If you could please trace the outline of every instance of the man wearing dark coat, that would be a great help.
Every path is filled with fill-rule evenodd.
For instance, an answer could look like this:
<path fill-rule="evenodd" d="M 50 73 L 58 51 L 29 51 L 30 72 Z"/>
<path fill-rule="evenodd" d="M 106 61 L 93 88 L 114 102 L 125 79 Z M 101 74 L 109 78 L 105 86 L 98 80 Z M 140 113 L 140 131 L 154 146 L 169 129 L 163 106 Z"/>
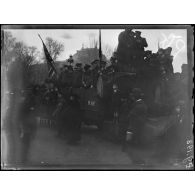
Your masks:
<path fill-rule="evenodd" d="M 49 87 L 45 93 L 44 92 L 43 99 L 43 103 L 45 106 L 45 113 L 46 117 L 49 117 L 50 118 L 52 113 L 53 113 L 54 110 L 57 103 L 58 95 L 58 90 L 57 86 L 55 86 L 53 82 L 50 82 L 49 85 Z"/>
<path fill-rule="evenodd" d="M 91 86 L 93 83 L 93 76 L 92 78 L 93 74 L 92 76 L 91 66 L 87 64 L 86 65 L 85 63 L 84 70 L 82 81 L 83 87 L 87 88 L 91 87 Z"/>
<path fill-rule="evenodd" d="M 57 125 L 58 135 L 62 136 L 67 140 L 69 144 L 77 144 L 79 140 L 80 142 L 81 136 L 81 130 L 80 132 L 81 124 L 81 116 L 80 103 L 77 96 L 72 94 L 70 94 L 68 98 L 66 100 L 60 95 L 59 103 L 58 104 L 57 108 L 53 114 L 53 116 L 55 116 L 57 120 L 56 121 Z"/>
<path fill-rule="evenodd" d="M 37 114 L 37 110 L 35 96 L 33 93 L 31 93 L 21 98 L 22 101 L 19 110 L 19 117 L 18 119 L 21 132 L 20 134 L 21 142 L 21 162 L 23 166 L 26 162 L 27 164 L 29 149 L 30 151 L 30 146 L 32 141 L 35 136 L 37 128 L 37 122 L 36 118 Z"/>
<path fill-rule="evenodd" d="M 66 125 L 68 132 L 68 143 L 71 144 L 77 144 L 79 140 L 80 142 L 81 136 L 81 123 L 82 121 L 81 116 L 82 116 L 80 107 L 80 103 L 77 95 L 71 94 L 67 102 L 69 106 L 68 107 L 66 118 Z"/>
<path fill-rule="evenodd" d="M 146 121 L 147 113 L 147 106 L 144 101 L 143 97 L 143 93 L 142 92 L 139 88 L 136 88 L 132 90 L 134 101 L 133 105 L 132 103 L 132 108 L 129 113 L 128 115 L 129 119 L 129 128 L 130 130 L 133 134 L 133 139 L 134 143 L 140 143 L 142 139 L 142 131 L 144 130 L 143 128 Z"/>
<path fill-rule="evenodd" d="M 67 114 L 67 109 L 68 107 L 67 102 L 61 93 L 58 93 L 58 102 L 56 108 L 53 113 L 52 116 L 55 117 L 56 123 L 56 128 L 58 136 L 61 136 L 65 138 L 67 133 L 66 128 L 66 122 L 65 118 L 68 113 Z"/>
<path fill-rule="evenodd" d="M 120 122 L 118 121 L 119 119 L 119 111 L 121 104 L 121 95 L 117 85 L 115 83 L 113 86 L 112 99 L 112 103 L 113 117 L 113 121 L 116 123 Z"/>

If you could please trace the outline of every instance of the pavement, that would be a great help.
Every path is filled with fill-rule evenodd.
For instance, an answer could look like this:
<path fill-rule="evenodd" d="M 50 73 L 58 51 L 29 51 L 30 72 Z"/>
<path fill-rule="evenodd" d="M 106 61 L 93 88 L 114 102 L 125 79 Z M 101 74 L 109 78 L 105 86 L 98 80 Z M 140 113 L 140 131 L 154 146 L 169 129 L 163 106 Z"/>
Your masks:
<path fill-rule="evenodd" d="M 81 142 L 77 145 L 70 145 L 66 143 L 65 139 L 57 136 L 57 132 L 49 128 L 39 128 L 37 132 L 36 136 L 31 145 L 30 151 L 28 157 L 28 159 L 32 166 L 41 167 L 59 168 L 68 169 L 89 169 L 91 168 L 100 169 L 98 168 L 105 169 L 109 168 L 114 169 L 130 168 L 132 164 L 131 158 L 126 153 L 122 151 L 122 146 L 119 144 L 111 142 L 102 138 L 101 133 L 97 129 L 93 128 L 84 127 L 82 130 L 82 137 Z"/>
<path fill-rule="evenodd" d="M 42 128 L 44 127 L 38 129 L 35 139 L 32 141 L 28 158 L 31 166 L 27 168 L 38 169 L 56 169 L 69 170 L 98 169 L 105 170 L 109 169 L 114 170 L 168 170 L 177 170 L 184 169 L 183 165 L 182 165 L 173 159 L 169 159 L 169 161 L 159 161 L 160 158 L 156 159 L 154 154 L 160 152 L 156 148 L 150 149 L 137 149 L 131 148 L 127 151 L 123 151 L 121 144 L 112 142 L 107 140 L 103 138 L 100 132 L 96 129 L 92 127 L 82 127 L 82 137 L 81 142 L 77 145 L 71 145 L 67 144 L 64 138 L 57 136 L 57 132 L 53 129 L 49 128 Z M 132 159 L 144 159 L 144 162 L 136 164 Z"/>
<path fill-rule="evenodd" d="M 77 145 L 69 145 L 64 138 L 57 136 L 57 133 L 54 129 L 46 127 L 40 127 L 38 128 L 34 138 L 31 142 L 27 158 L 27 163 L 19 166 L 10 166 L 14 169 L 31 170 L 185 170 L 186 168 L 183 163 L 182 165 L 183 159 L 175 159 L 173 153 L 170 152 L 173 144 L 169 145 L 167 139 L 163 141 L 156 143 L 151 147 L 133 147 L 132 145 L 124 148 L 121 143 L 111 140 L 104 136 L 98 129 L 93 127 L 83 126 L 82 131 L 81 142 Z M 169 143 L 174 143 L 171 139 Z"/>

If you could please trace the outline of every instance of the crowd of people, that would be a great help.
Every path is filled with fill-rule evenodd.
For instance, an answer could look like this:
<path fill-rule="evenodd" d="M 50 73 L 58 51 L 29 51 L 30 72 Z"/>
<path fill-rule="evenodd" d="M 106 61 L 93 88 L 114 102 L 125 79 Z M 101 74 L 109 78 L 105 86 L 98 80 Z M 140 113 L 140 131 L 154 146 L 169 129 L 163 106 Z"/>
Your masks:
<path fill-rule="evenodd" d="M 57 85 L 51 80 L 47 79 L 44 85 L 42 86 L 37 85 L 33 86 L 22 93 L 21 99 L 19 107 L 18 119 L 20 132 L 20 136 L 22 145 L 21 156 L 22 163 L 26 162 L 30 146 L 31 143 L 36 134 L 37 128 L 41 125 L 41 121 L 45 120 L 47 124 L 51 126 L 56 131 L 56 135 L 60 137 L 65 139 L 69 144 L 78 144 L 81 138 L 81 130 L 80 132 L 82 112 L 81 114 L 79 97 L 73 93 L 72 93 L 71 89 L 68 90 L 66 96 L 63 95 Z"/>
<path fill-rule="evenodd" d="M 61 88 L 72 87 L 77 88 L 82 87 L 87 88 L 92 87 L 96 87 L 97 82 L 99 74 L 108 74 L 110 71 L 110 73 L 114 71 L 114 67 L 112 65 L 110 66 L 106 66 L 106 62 L 102 61 L 100 66 L 100 62 L 97 60 L 93 62 L 92 61 L 91 65 L 87 64 L 84 65 L 80 63 L 76 63 L 74 67 L 71 65 L 65 65 L 62 67 L 61 67 L 57 83 L 60 87 Z"/>
<path fill-rule="evenodd" d="M 73 88 L 82 88 L 86 89 L 95 88 L 97 84 L 98 77 L 103 74 L 107 76 L 111 73 L 117 72 L 116 66 L 117 62 L 114 60 L 110 66 L 106 66 L 106 62 L 101 62 L 101 66 L 98 61 L 94 61 L 91 65 L 78 63 L 74 67 L 71 65 L 65 65 L 61 68 L 57 77 L 50 79 L 46 79 L 43 85 L 35 85 L 31 86 L 28 93 L 24 93 L 19 116 L 19 120 L 22 128 L 21 136 L 23 140 L 24 148 L 24 153 L 27 153 L 30 141 L 36 132 L 36 117 L 41 117 L 49 119 L 51 121 L 55 121 L 55 128 L 59 137 L 67 138 L 67 142 L 71 144 L 77 144 L 81 138 L 81 123 L 83 114 L 81 108 L 81 101 L 79 96 L 75 94 Z M 151 66 L 157 62 L 151 60 L 160 59 L 161 65 L 158 67 L 164 67 L 164 64 L 167 64 L 166 71 L 166 76 L 164 80 L 162 75 L 162 81 L 165 83 L 170 83 L 174 86 L 165 87 L 169 94 L 165 95 L 164 91 L 160 92 L 170 99 L 167 104 L 175 107 L 182 98 L 183 88 L 179 87 L 185 85 L 186 69 L 183 65 L 182 73 L 174 74 L 170 64 L 172 61 L 170 54 L 172 50 L 169 48 L 164 50 L 160 48 L 157 54 L 153 54 L 149 51 L 145 52 L 144 49 L 147 45 L 146 39 L 142 38 L 140 32 L 124 31 L 124 32 L 119 39 L 127 33 L 131 35 L 132 40 L 129 40 L 129 46 L 122 39 L 118 48 L 118 53 L 124 45 L 126 45 L 136 52 L 131 55 L 129 60 L 132 61 L 132 66 L 141 58 L 136 55 L 142 53 L 145 55 L 141 55 L 145 61 L 145 64 L 149 64 Z M 147 117 L 149 109 L 144 99 L 144 95 L 142 90 L 138 88 L 131 89 L 124 102 L 121 97 L 120 90 L 117 84 L 114 84 L 111 96 L 111 109 L 113 121 L 115 124 L 120 123 L 124 124 L 125 130 L 130 129 L 134 134 L 135 140 L 138 142 L 141 136 L 143 127 Z M 123 140 L 126 135 L 126 131 L 122 133 Z M 123 58 L 118 58 L 119 61 L 124 60 Z M 161 113 L 164 108 L 160 107 Z M 137 44 L 137 48 L 133 47 Z M 178 85 L 179 82 L 182 85 Z M 161 72 L 163 75 L 163 70 Z M 174 90 L 174 95 L 172 94 Z"/>
<path fill-rule="evenodd" d="M 55 80 L 50 79 L 46 79 L 44 85 L 40 86 L 36 85 L 25 91 L 22 95 L 19 113 L 19 120 L 21 132 L 20 134 L 22 141 L 22 159 L 25 163 L 30 146 L 31 141 L 34 137 L 36 133 L 38 122 L 37 117 L 41 117 L 49 119 L 51 121 L 55 121 L 55 127 L 56 133 L 60 138 L 64 138 L 68 144 L 72 144 L 77 145 L 81 139 L 81 126 L 83 114 L 83 110 L 81 108 L 81 104 L 80 97 L 73 92 L 72 87 L 68 85 L 64 85 L 65 81 L 59 84 L 55 82 Z M 113 84 L 113 88 L 110 102 L 112 110 L 112 116 L 114 124 L 123 124 L 124 128 L 122 128 L 122 134 L 120 135 L 121 131 L 117 136 L 121 136 L 125 142 L 127 130 L 132 131 L 136 143 L 142 143 L 144 138 L 143 139 L 142 133 L 144 129 L 144 125 L 147 119 L 148 113 L 148 107 L 144 100 L 144 95 L 142 90 L 138 88 L 135 88 L 130 91 L 128 96 L 125 100 L 121 97 L 120 90 L 117 84 Z M 179 100 L 176 100 L 178 103 L 181 98 L 179 93 Z M 65 71 L 69 71 L 65 66 Z M 61 90 L 66 89 L 65 93 Z M 88 71 L 88 67 L 87 67 L 85 71 Z M 63 88 L 58 86 L 62 86 L 63 83 Z M 177 79 L 177 73 L 176 75 L 176 81 Z"/>

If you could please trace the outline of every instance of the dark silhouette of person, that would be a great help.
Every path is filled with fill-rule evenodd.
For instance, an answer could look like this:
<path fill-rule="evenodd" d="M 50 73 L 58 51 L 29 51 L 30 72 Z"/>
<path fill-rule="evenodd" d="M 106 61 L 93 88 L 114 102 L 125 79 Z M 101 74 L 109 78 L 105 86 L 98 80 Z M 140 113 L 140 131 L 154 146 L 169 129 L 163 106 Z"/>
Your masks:
<path fill-rule="evenodd" d="M 59 88 L 55 85 L 54 84 L 51 80 L 49 83 L 49 85 L 46 92 L 44 93 L 43 98 L 43 103 L 45 106 L 45 113 L 46 117 L 51 118 L 51 116 L 54 111 L 55 107 L 57 103 L 58 89 Z"/>
<path fill-rule="evenodd" d="M 118 85 L 117 84 L 113 84 L 112 100 L 113 117 L 113 122 L 118 123 L 119 121 L 119 111 L 121 104 L 121 96 L 120 92 L 118 88 Z"/>
<path fill-rule="evenodd" d="M 67 114 L 68 109 L 67 111 L 68 106 L 66 101 L 62 94 L 60 93 L 58 93 L 58 102 L 56 108 L 53 113 L 52 115 L 55 119 L 56 121 L 56 125 L 58 136 L 63 136 L 61 137 L 66 138 L 66 122 L 65 118 L 68 113 Z"/>
<path fill-rule="evenodd" d="M 35 99 L 36 98 L 34 94 L 32 93 L 28 93 L 30 94 L 24 95 L 21 99 L 21 104 L 19 110 L 19 124 L 21 132 L 20 134 L 21 142 L 21 164 L 24 165 L 27 163 L 28 163 L 28 156 L 30 148 L 31 143 L 33 139 L 35 136 L 37 128 L 37 122 L 36 118 L 37 114 L 37 109 Z"/>
<path fill-rule="evenodd" d="M 78 96 L 73 94 L 70 94 L 70 95 L 67 102 L 68 104 L 67 114 L 65 119 L 66 121 L 66 125 L 68 133 L 68 143 L 71 144 L 77 144 L 79 140 L 80 142 L 81 136 L 81 115 L 82 117 L 81 113 L 80 104 Z"/>
<path fill-rule="evenodd" d="M 82 83 L 84 88 L 87 88 L 91 87 L 92 83 L 93 85 L 93 80 L 92 76 L 95 76 L 91 74 L 93 74 L 93 73 L 91 69 L 91 65 L 85 64 L 84 69 Z"/>
<path fill-rule="evenodd" d="M 81 116 L 82 118 L 80 107 L 80 103 L 77 96 L 70 93 L 69 97 L 66 100 L 60 93 L 59 96 L 59 102 L 56 109 L 53 114 L 53 115 L 56 119 L 56 125 L 58 133 L 58 135 L 64 137 L 62 138 L 66 139 L 69 144 L 77 144 L 79 140 L 80 142 L 81 136 L 81 130 L 80 132 L 81 124 Z"/>
<path fill-rule="evenodd" d="M 147 118 L 147 106 L 144 101 L 143 94 L 141 90 L 142 89 L 136 88 L 135 87 L 132 91 L 132 99 L 133 101 L 132 108 L 129 113 L 128 115 L 129 119 L 129 128 L 130 130 L 133 134 L 133 141 L 136 145 L 137 144 L 142 142 L 142 134 L 143 128 Z"/>

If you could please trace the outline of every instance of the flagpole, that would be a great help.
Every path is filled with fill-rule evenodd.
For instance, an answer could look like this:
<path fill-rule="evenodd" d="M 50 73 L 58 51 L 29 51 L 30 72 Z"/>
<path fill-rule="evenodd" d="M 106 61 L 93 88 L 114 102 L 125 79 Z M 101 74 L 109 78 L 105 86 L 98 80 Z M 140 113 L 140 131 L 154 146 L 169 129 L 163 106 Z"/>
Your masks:
<path fill-rule="evenodd" d="M 39 33 L 38 35 L 42 42 L 43 44 L 43 41 Z"/>
<path fill-rule="evenodd" d="M 101 43 L 101 29 L 99 29 L 99 55 L 100 67 L 101 67 L 102 58 L 102 54 Z"/>

